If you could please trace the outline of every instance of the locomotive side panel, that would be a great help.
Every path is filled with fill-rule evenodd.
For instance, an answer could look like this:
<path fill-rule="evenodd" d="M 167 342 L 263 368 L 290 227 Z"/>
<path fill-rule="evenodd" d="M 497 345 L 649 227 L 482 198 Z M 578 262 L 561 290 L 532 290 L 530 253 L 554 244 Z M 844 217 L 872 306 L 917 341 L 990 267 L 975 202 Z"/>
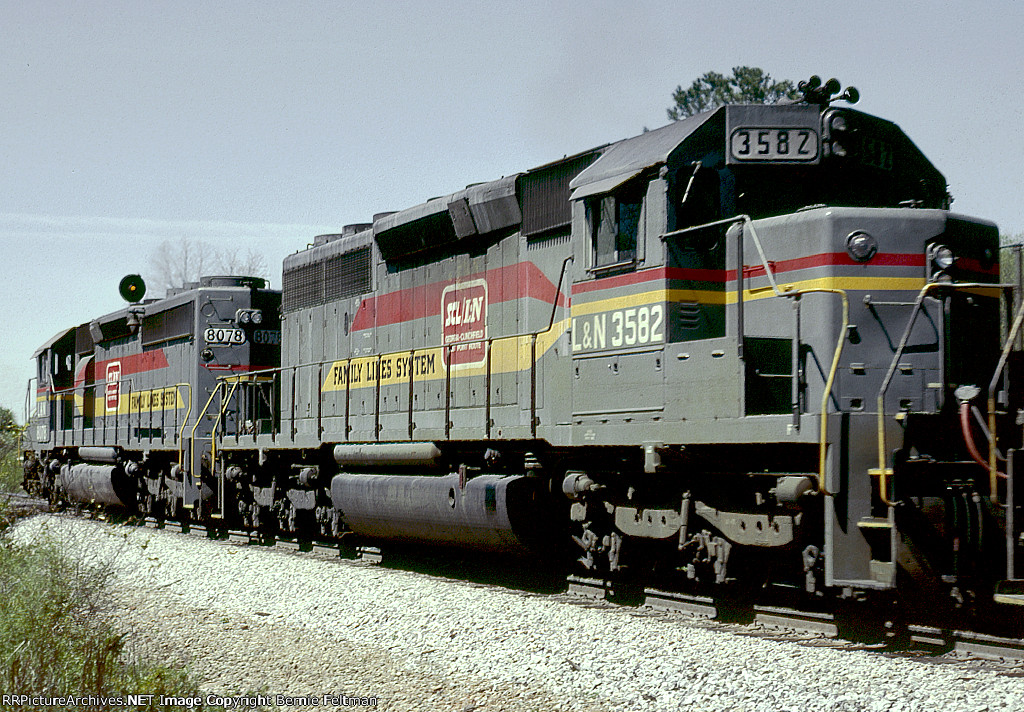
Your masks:
<path fill-rule="evenodd" d="M 568 350 L 559 341 L 566 324 L 553 318 L 553 310 L 567 306 L 566 279 L 561 293 L 555 283 L 563 279 L 568 251 L 568 218 L 526 237 L 521 230 L 517 176 L 481 186 L 381 219 L 374 230 L 335 238 L 286 260 L 285 277 L 326 264 L 332 255 L 368 249 L 374 277 L 372 292 L 368 283 L 352 312 L 328 300 L 329 317 L 320 316 L 316 306 L 299 307 L 286 287 L 285 310 L 286 361 L 296 365 L 281 372 L 287 420 L 294 416 L 299 437 L 316 429 L 324 441 L 478 440 L 492 433 L 504 439 L 530 439 L 541 425 L 569 421 L 563 398 L 556 414 L 546 417 L 546 390 L 552 381 L 541 373 L 557 349 Z M 306 333 L 321 328 L 329 335 L 347 326 L 347 344 L 327 338 L 323 347 Z M 306 388 L 301 374 L 317 374 L 321 389 Z M 297 372 L 294 405 L 290 402 L 292 371 Z M 562 378 L 557 390 L 569 393 Z"/>

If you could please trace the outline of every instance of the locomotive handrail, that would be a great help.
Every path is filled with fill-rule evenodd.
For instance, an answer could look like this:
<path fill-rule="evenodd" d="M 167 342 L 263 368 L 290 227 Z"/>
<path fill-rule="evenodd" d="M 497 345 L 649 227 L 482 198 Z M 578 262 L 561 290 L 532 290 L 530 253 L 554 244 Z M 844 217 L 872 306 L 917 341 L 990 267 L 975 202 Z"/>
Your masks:
<path fill-rule="evenodd" d="M 760 241 L 753 226 L 753 220 L 747 215 L 743 215 L 743 224 L 750 228 L 750 233 L 760 257 L 764 269 L 775 296 L 786 296 L 790 293 L 785 294 L 779 290 L 777 283 Z M 742 277 L 738 274 L 737 279 L 742 283 Z M 738 237 L 742 240 L 742 234 Z"/>
<path fill-rule="evenodd" d="M 1006 367 L 1009 355 L 1019 332 L 1024 321 L 1024 301 L 1022 301 L 1002 349 L 998 363 L 988 388 L 988 427 L 989 457 L 990 500 L 993 504 L 1000 505 L 998 494 L 998 479 L 1002 473 L 998 472 L 997 462 L 996 429 L 996 413 L 995 391 Z"/>
<path fill-rule="evenodd" d="M 491 374 L 490 352 L 494 343 L 527 338 L 531 339 L 530 427 L 531 437 L 536 437 L 537 430 L 536 401 L 537 386 L 536 379 L 536 342 L 538 337 L 553 331 L 558 307 L 558 298 L 568 262 L 574 259 L 570 256 L 563 260 L 561 271 L 553 300 L 552 310 L 548 325 L 544 329 L 496 337 L 487 337 L 462 341 L 457 344 L 444 344 L 377 354 L 377 360 L 425 351 L 439 349 L 449 356 L 455 346 L 466 346 L 476 344 L 484 344 L 487 350 L 485 377 L 489 378 Z M 294 418 L 294 388 L 295 376 L 301 369 L 318 368 L 318 430 L 322 432 L 321 418 L 322 382 L 323 366 L 340 361 L 350 364 L 354 358 L 374 358 L 373 354 L 365 357 L 351 357 L 325 359 L 287 366 L 281 366 L 251 371 L 241 375 L 219 376 L 218 381 L 227 382 L 249 379 L 254 376 L 269 375 L 274 381 L 277 374 L 283 375 L 287 371 L 292 371 L 291 438 L 295 437 Z M 446 369 L 446 383 L 445 434 L 446 440 L 450 435 L 450 398 L 451 394 L 450 369 Z M 380 428 L 379 393 L 381 385 L 379 375 L 375 388 L 375 439 L 379 439 Z M 348 435 L 349 390 L 346 386 L 346 439 Z M 488 387 L 488 400 L 485 406 L 485 416 L 488 421 L 487 428 L 489 429 L 490 396 Z M 199 416 L 199 421 L 209 408 L 209 401 Z M 410 392 L 413 387 L 414 376 L 410 376 Z M 412 406 L 410 402 L 409 411 L 411 416 Z M 410 433 L 413 426 L 410 419 Z"/>
<path fill-rule="evenodd" d="M 53 402 L 69 396 L 73 399 L 80 391 L 82 399 L 82 424 L 80 430 L 82 440 L 81 445 L 85 444 L 86 430 L 92 430 L 92 444 L 96 445 L 96 424 L 91 428 L 85 427 L 85 415 L 88 391 L 92 390 L 95 399 L 96 389 L 102 387 L 106 382 L 94 382 L 60 389 L 48 388 L 46 400 L 52 412 Z M 192 384 L 185 382 L 155 387 L 150 393 L 175 389 L 176 399 L 180 397 L 179 390 L 184 387 L 188 392 L 188 402 L 187 411 L 177 438 L 180 443 L 191 412 Z M 131 422 L 132 412 L 131 401 L 133 380 L 130 376 L 117 381 L 119 393 L 123 384 L 128 384 L 127 396 L 128 402 L 124 416 L 128 425 L 125 437 L 125 444 L 131 444 Z M 73 441 L 76 428 L 74 424 L 76 417 L 73 404 L 71 427 L 67 429 L 63 412 L 60 416 L 60 446 L 67 446 L 67 430 L 71 431 Z M 106 425 L 109 410 L 105 408 L 101 416 L 92 416 L 101 418 L 101 442 L 107 444 Z M 115 420 L 113 441 L 117 444 L 119 437 L 116 418 L 120 416 L 119 412 L 114 413 Z M 140 400 L 136 412 L 138 416 L 138 425 L 141 432 L 142 425 L 142 405 Z M 54 444 L 57 444 L 57 417 L 53 418 Z M 150 400 L 149 409 L 150 421 L 149 425 L 152 430 L 152 400 Z M 177 405 L 175 400 L 175 424 L 177 424 Z M 147 439 L 152 443 L 152 435 L 151 429 Z M 141 443 L 142 435 L 136 437 L 136 442 Z M 161 416 L 161 431 L 163 423 L 163 416 Z"/>
<path fill-rule="evenodd" d="M 894 506 L 898 503 L 888 498 L 888 478 L 892 472 L 887 466 L 884 398 L 908 342 L 918 314 L 921 310 L 924 300 L 930 291 L 941 288 L 954 289 L 1004 289 L 1011 288 L 1015 285 L 996 283 L 962 282 L 939 282 L 933 281 L 924 285 L 913 303 L 911 315 L 881 386 L 877 398 L 877 426 L 879 491 L 882 502 L 888 506 Z M 998 496 L 996 487 L 998 474 L 990 474 L 991 496 Z M 993 448 L 990 457 L 995 454 Z"/>
<path fill-rule="evenodd" d="M 826 475 L 827 459 L 826 455 L 828 424 L 828 403 L 831 397 L 835 379 L 839 366 L 849 326 L 849 301 L 847 293 L 841 289 L 820 287 L 822 288 L 808 288 L 778 295 L 787 297 L 791 296 L 795 297 L 810 293 L 827 293 L 840 295 L 842 305 L 842 322 L 836 347 L 823 391 L 821 406 L 819 434 L 819 464 L 818 485 L 819 493 L 825 496 L 835 496 L 826 488 Z M 794 371 L 794 379 L 798 375 Z"/>
<path fill-rule="evenodd" d="M 745 218 L 749 220 L 749 216 L 743 215 L 738 215 L 732 217 L 679 229 L 664 233 L 659 236 L 662 241 L 680 236 L 689 233 L 713 227 L 730 224 L 743 221 Z"/>
<path fill-rule="evenodd" d="M 178 440 L 179 448 L 179 463 L 183 464 L 182 460 L 183 442 L 183 436 L 184 430 L 187 425 L 192 409 L 192 383 L 179 383 L 174 386 L 176 390 L 182 386 L 186 386 L 188 390 L 188 404 L 185 416 L 180 429 L 179 430 Z"/>
<path fill-rule="evenodd" d="M 712 227 L 737 223 L 742 223 L 750 228 L 750 234 L 753 239 L 767 277 L 776 296 L 788 296 L 779 289 L 772 270 L 761 243 L 753 226 L 753 218 L 745 213 L 733 217 L 701 224 L 661 234 L 659 238 L 663 241 L 689 233 L 706 229 Z M 737 281 L 742 282 L 742 274 L 737 272 Z M 738 258 L 742 260 L 742 249 L 739 250 Z M 742 240 L 742 234 L 738 236 L 738 240 Z"/>
<path fill-rule="evenodd" d="M 214 397 L 219 393 L 221 384 L 212 390 L 204 407 L 197 416 L 195 423 L 193 426 L 190 439 L 189 458 L 188 467 L 185 472 L 195 479 L 195 450 L 196 432 L 213 401 Z M 183 439 L 179 446 L 179 462 L 184 466 L 183 456 L 184 448 Z"/>
<path fill-rule="evenodd" d="M 231 389 L 226 396 L 222 396 L 220 400 L 221 406 L 218 410 L 218 415 L 211 429 L 210 460 L 210 464 L 211 472 L 216 473 L 216 454 L 217 432 L 226 410 L 227 405 L 238 386 L 242 382 L 240 377 L 235 377 L 231 385 Z M 221 519 L 226 515 L 226 510 L 224 486 L 224 473 L 218 478 L 218 496 L 221 506 Z M 194 463 L 194 452 L 195 442 L 193 438 L 193 461 Z M 218 390 L 226 384 L 218 384 Z"/>
<path fill-rule="evenodd" d="M 36 403 L 36 395 L 33 391 L 38 391 L 38 378 L 34 376 L 28 379 L 26 387 L 26 392 L 24 406 L 24 421 L 27 425 L 31 419 L 30 412 L 35 413 L 36 409 L 30 410 L 30 403 Z M 33 382 L 36 382 L 36 387 L 34 390 L 32 387 Z"/>

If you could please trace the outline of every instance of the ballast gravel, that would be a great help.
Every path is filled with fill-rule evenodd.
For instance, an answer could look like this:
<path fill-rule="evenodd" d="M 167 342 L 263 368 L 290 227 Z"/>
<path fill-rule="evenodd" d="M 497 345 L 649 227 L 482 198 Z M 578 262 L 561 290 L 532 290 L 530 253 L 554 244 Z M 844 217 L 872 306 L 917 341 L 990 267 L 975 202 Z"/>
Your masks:
<path fill-rule="evenodd" d="M 808 646 L 782 640 L 745 636 L 669 616 L 642 615 L 629 608 L 571 605 L 563 597 L 539 595 L 347 561 L 302 556 L 267 548 L 209 541 L 170 532 L 41 514 L 18 524 L 11 535 L 26 542 L 48 533 L 59 540 L 71 555 L 113 567 L 111 612 L 131 651 L 149 658 L 188 666 L 208 693 L 225 696 L 260 694 L 286 709 L 348 709 L 371 704 L 386 710 L 526 711 L 683 710 L 698 712 L 1024 712 L 1024 676 L 980 667 L 889 657 L 870 651 Z"/>

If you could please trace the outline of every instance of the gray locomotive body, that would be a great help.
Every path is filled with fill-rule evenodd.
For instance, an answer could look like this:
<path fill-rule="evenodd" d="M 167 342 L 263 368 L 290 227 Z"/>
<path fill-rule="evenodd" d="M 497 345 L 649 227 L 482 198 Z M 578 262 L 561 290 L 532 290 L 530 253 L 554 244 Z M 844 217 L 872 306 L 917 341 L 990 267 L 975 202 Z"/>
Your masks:
<path fill-rule="evenodd" d="M 199 282 L 171 292 L 164 298 L 135 304 L 76 327 L 59 332 L 34 354 L 38 374 L 30 386 L 36 407 L 28 420 L 26 482 L 41 493 L 72 501 L 126 506 L 133 510 L 177 516 L 199 504 L 202 480 L 183 477 L 183 469 L 201 470 L 193 443 L 209 440 L 215 424 L 216 414 L 199 416 L 219 387 L 219 378 L 279 364 L 280 356 L 279 292 L 263 288 L 263 279 L 232 277 L 205 277 Z M 271 428 L 274 407 L 267 397 L 253 401 L 251 427 Z M 238 428 L 233 421 L 217 425 Z"/>
<path fill-rule="evenodd" d="M 483 550 L 552 553 L 568 550 L 595 576 L 706 584 L 770 582 L 834 594 L 911 587 L 955 600 L 971 595 L 1015 603 L 1021 544 L 1012 472 L 995 460 L 1020 445 L 1003 346 L 998 234 L 994 224 L 950 213 L 945 180 L 897 126 L 820 99 L 793 105 L 724 107 L 516 175 L 485 183 L 323 237 L 283 262 L 280 366 L 222 378 L 218 399 L 199 415 L 224 426 L 195 432 L 209 465 L 208 513 L 231 524 L 310 535 L 459 545 Z M 184 455 L 178 459 L 186 483 L 200 480 Z M 973 421 L 987 410 L 986 431 Z"/>
<path fill-rule="evenodd" d="M 1000 488 L 971 456 L 957 418 L 960 386 L 985 387 L 995 372 L 1001 342 L 998 237 L 995 225 L 950 213 L 944 179 L 895 125 L 858 112 L 821 105 L 727 107 L 492 183 L 483 183 L 324 238 L 283 264 L 283 368 L 274 375 L 282 394 L 280 435 L 228 439 L 221 445 L 226 467 L 254 481 L 269 470 L 292 472 L 279 497 L 282 524 L 382 539 L 458 544 L 486 549 L 555 548 L 570 537 L 582 564 L 598 576 L 645 575 L 720 583 L 766 576 L 811 590 L 895 589 L 901 572 L 913 572 L 919 586 L 990 591 L 1014 571 L 980 562 L 1019 553 Z M 505 499 L 499 483 L 528 489 L 529 496 Z"/>

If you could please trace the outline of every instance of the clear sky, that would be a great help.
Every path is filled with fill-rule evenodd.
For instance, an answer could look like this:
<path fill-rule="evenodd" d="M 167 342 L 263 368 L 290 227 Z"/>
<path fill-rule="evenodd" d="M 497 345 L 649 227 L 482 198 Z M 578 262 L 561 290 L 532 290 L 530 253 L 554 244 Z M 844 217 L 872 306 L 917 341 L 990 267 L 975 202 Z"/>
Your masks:
<path fill-rule="evenodd" d="M 896 121 L 946 175 L 957 211 L 992 219 L 1008 234 L 1024 233 L 1024 90 L 1024 2 L 756 1 L 438 2 L 294 1 L 0 0 L 0 309 L 0 401 L 21 416 L 32 351 L 59 330 L 121 307 L 116 285 L 123 274 L 145 271 L 152 252 L 162 240 L 179 236 L 264 251 L 279 287 L 281 259 L 323 233 L 397 209 L 663 125 L 671 91 L 710 70 L 728 73 L 737 65 L 760 66 L 777 78 L 836 77 L 862 91 L 859 109 Z"/>

